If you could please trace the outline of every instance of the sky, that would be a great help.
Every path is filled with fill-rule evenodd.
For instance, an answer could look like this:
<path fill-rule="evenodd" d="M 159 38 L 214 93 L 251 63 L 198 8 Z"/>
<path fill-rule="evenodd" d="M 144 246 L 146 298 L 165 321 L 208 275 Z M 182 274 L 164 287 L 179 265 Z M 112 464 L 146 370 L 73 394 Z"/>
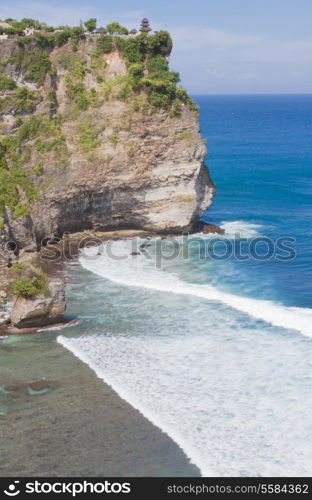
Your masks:
<path fill-rule="evenodd" d="M 170 64 L 171 69 L 180 72 L 183 86 L 192 94 L 235 94 L 258 93 L 311 93 L 312 79 L 312 0 L 117 0 L 24 0 L 0 0 L 0 19 L 12 18 L 33 17 L 54 25 L 64 24 L 77 25 L 80 19 L 85 20 L 91 17 L 97 17 L 99 27 L 115 20 L 129 28 L 138 27 L 143 16 L 148 17 L 152 28 L 156 30 L 163 29 L 169 30 L 175 42 Z"/>

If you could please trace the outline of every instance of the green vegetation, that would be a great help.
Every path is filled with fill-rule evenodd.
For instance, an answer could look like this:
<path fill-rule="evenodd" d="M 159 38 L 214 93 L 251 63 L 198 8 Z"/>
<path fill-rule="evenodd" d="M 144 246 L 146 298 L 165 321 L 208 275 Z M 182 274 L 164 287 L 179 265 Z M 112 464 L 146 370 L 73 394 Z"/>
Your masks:
<path fill-rule="evenodd" d="M 147 39 L 147 51 L 151 56 L 155 56 L 160 55 L 164 57 L 169 56 L 172 50 L 173 46 L 172 40 L 170 34 L 166 31 L 162 30 L 155 33 L 154 35 L 150 35 Z"/>
<path fill-rule="evenodd" d="M 110 142 L 116 147 L 117 143 L 118 145 L 119 136 L 118 138 L 119 129 L 118 127 L 114 127 L 113 131 L 110 137 L 109 138 Z"/>
<path fill-rule="evenodd" d="M 176 140 L 183 141 L 181 140 L 191 141 L 192 139 L 192 132 L 188 130 L 184 130 L 186 131 L 183 131 L 174 135 L 174 139 Z"/>
<path fill-rule="evenodd" d="M 127 100 L 130 95 L 134 93 L 139 94 L 142 90 L 147 93 L 150 110 L 153 112 L 161 108 L 168 109 L 171 117 L 175 117 L 180 116 L 182 109 L 182 103 L 186 104 L 194 110 L 197 109 L 195 104 L 187 94 L 185 90 L 177 86 L 180 78 L 178 73 L 170 71 L 167 59 L 172 49 L 172 40 L 168 32 L 164 31 L 159 31 L 154 34 L 149 36 L 144 33 L 132 38 L 125 39 L 118 37 L 113 38 L 116 47 L 121 53 L 126 61 L 128 72 L 128 78 L 119 94 L 120 100 Z M 130 99 L 133 101 L 133 94 Z"/>
<path fill-rule="evenodd" d="M 83 151 L 90 152 L 95 149 L 101 142 L 97 137 L 102 133 L 105 128 L 104 126 L 100 127 L 94 127 L 92 124 L 92 116 L 88 115 L 83 118 L 83 119 L 79 127 L 78 145 Z"/>
<path fill-rule="evenodd" d="M 82 82 L 74 83 L 71 77 L 67 75 L 66 81 L 67 97 L 75 103 L 77 110 L 87 110 L 91 106 L 96 108 L 99 104 L 98 98 L 96 90 L 92 88 L 90 91 L 87 90 Z"/>
<path fill-rule="evenodd" d="M 12 290 L 13 294 L 19 297 L 30 298 L 40 295 L 44 295 L 46 297 L 50 297 L 51 293 L 48 286 L 48 279 L 46 274 L 40 268 L 33 266 L 28 266 L 24 267 L 21 263 L 15 263 L 12 267 L 15 272 L 19 275 L 12 283 Z"/>
<path fill-rule="evenodd" d="M 34 111 L 36 105 L 41 99 L 40 93 L 29 90 L 27 87 L 19 87 L 16 92 L 14 100 L 14 113 L 23 113 L 27 112 Z"/>
<path fill-rule="evenodd" d="M 12 268 L 13 272 L 14 272 L 18 273 L 22 271 L 23 267 L 21 263 L 20 262 L 16 262 L 12 264 Z"/>
<path fill-rule="evenodd" d="M 60 54 L 59 58 L 59 62 L 61 66 L 65 69 L 69 70 L 74 76 L 80 80 L 84 78 L 86 71 L 86 62 L 80 57 L 70 52 L 64 52 Z"/>
<path fill-rule="evenodd" d="M 97 50 L 97 54 L 102 54 L 111 52 L 113 48 L 113 40 L 112 36 L 104 34 L 101 34 L 97 40 L 96 44 Z"/>
<path fill-rule="evenodd" d="M 57 168 L 62 169 L 66 167 L 68 160 L 68 152 L 64 136 L 61 131 L 60 124 L 58 119 L 50 119 L 44 115 L 33 115 L 20 124 L 17 129 L 15 135 L 4 137 L 0 142 L 0 217 L 3 217 L 5 208 L 6 207 L 10 209 L 15 217 L 27 216 L 33 203 L 40 198 L 38 189 L 35 186 L 31 179 L 31 173 L 25 168 L 25 164 L 30 160 L 32 148 L 27 143 L 36 139 L 35 146 L 36 150 L 43 155 L 49 153 L 50 162 Z M 36 176 L 41 175 L 43 168 L 43 164 L 40 160 L 33 171 Z M 21 203 L 20 198 L 20 192 L 23 192 L 27 203 Z"/>
<path fill-rule="evenodd" d="M 128 33 L 128 29 L 122 26 L 117 22 L 112 22 L 106 26 L 107 31 L 111 34 L 123 34 L 127 35 Z"/>
<path fill-rule="evenodd" d="M 14 94 L 6 96 L 0 99 L 0 111 L 4 113 L 22 114 L 34 111 L 36 106 L 40 101 L 43 97 L 37 92 L 32 91 L 25 87 L 19 87 Z"/>
<path fill-rule="evenodd" d="M 14 90 L 16 87 L 16 82 L 11 78 L 5 75 L 1 75 L 0 78 L 0 90 Z"/>
<path fill-rule="evenodd" d="M 96 29 L 97 19 L 95 18 L 90 18 L 90 19 L 84 22 L 85 28 L 86 26 L 87 31 L 92 32 Z"/>
<path fill-rule="evenodd" d="M 33 81 L 39 86 L 43 85 L 47 72 L 51 69 L 51 65 L 48 52 L 39 47 L 28 47 L 26 50 L 23 46 L 14 51 L 9 61 L 12 65 L 13 63 L 17 69 L 26 71 L 25 80 Z"/>
<path fill-rule="evenodd" d="M 103 74 L 107 64 L 101 53 L 97 50 L 91 52 L 91 69 L 92 71 L 95 75 L 99 84 L 104 82 L 104 78 Z"/>

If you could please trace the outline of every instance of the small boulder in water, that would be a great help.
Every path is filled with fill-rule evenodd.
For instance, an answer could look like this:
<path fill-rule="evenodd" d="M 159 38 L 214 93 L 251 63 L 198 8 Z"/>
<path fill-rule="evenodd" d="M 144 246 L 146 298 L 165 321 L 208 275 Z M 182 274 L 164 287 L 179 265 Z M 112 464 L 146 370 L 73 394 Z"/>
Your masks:
<path fill-rule="evenodd" d="M 192 233 L 203 232 L 201 233 L 208 234 L 224 234 L 225 230 L 219 226 L 217 225 L 211 224 L 207 224 L 200 221 L 199 221 L 193 226 L 192 231 Z"/>
<path fill-rule="evenodd" d="M 44 380 L 37 380 L 39 381 L 30 382 L 28 385 L 32 390 L 36 390 L 37 391 L 47 387 L 47 382 Z"/>
<path fill-rule="evenodd" d="M 43 394 L 47 392 L 48 392 L 49 388 L 47 381 L 43 380 L 37 380 L 39 381 L 34 381 L 29 383 L 27 387 L 27 390 L 30 395 L 39 394 Z"/>
<path fill-rule="evenodd" d="M 3 391 L 6 392 L 14 392 L 20 389 L 20 385 L 18 384 L 10 384 L 8 385 L 4 385 L 3 387 Z"/>

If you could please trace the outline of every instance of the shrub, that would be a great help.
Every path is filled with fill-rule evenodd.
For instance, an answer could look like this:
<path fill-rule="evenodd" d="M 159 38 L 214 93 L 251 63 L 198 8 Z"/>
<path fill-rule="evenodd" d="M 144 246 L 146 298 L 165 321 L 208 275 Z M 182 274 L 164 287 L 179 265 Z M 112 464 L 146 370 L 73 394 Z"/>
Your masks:
<path fill-rule="evenodd" d="M 39 177 L 43 172 L 44 168 L 42 163 L 38 163 L 34 168 L 33 170 L 36 177 Z"/>
<path fill-rule="evenodd" d="M 172 105 L 169 115 L 171 118 L 180 117 L 182 113 L 182 108 L 181 103 L 177 100 L 175 100 Z"/>
<path fill-rule="evenodd" d="M 168 72 L 168 63 L 164 57 L 159 55 L 158 55 L 151 58 L 147 61 L 147 69 L 149 73 L 157 73 Z"/>
<path fill-rule="evenodd" d="M 79 128 L 79 134 L 78 145 L 83 151 L 89 152 L 95 149 L 101 142 L 97 137 L 105 129 L 99 127 L 97 128 L 92 125 L 92 116 L 86 116 L 83 120 Z"/>
<path fill-rule="evenodd" d="M 120 46 L 119 50 L 121 50 L 122 54 L 128 63 L 132 64 L 133 63 L 144 63 L 146 54 L 145 53 L 145 49 L 146 49 L 145 45 L 146 37 L 142 35 L 140 35 L 134 38 L 130 38 L 126 40 L 122 43 L 116 39 L 116 44 Z"/>
<path fill-rule="evenodd" d="M 25 216 L 29 215 L 29 207 L 27 207 L 24 203 L 20 202 L 18 202 L 14 210 L 14 216 L 17 217 Z"/>
<path fill-rule="evenodd" d="M 37 46 L 38 47 L 42 49 L 53 49 L 53 48 L 55 44 L 55 39 L 54 35 L 48 34 L 36 33 L 33 38 Z"/>
<path fill-rule="evenodd" d="M 43 84 L 47 73 L 50 69 L 51 65 L 48 52 L 38 47 L 33 47 L 29 49 L 20 48 L 14 52 L 9 61 L 11 63 L 16 65 L 17 69 L 23 69 L 27 71 L 25 79 L 34 81 L 39 87 Z"/>
<path fill-rule="evenodd" d="M 77 51 L 78 47 L 78 43 L 84 34 L 84 31 L 82 27 L 78 26 L 77 27 L 69 28 L 70 30 L 70 36 L 72 45 L 72 49 L 75 51 Z"/>
<path fill-rule="evenodd" d="M 38 132 L 40 127 L 40 122 L 39 118 L 35 115 L 36 116 L 31 116 L 28 120 L 23 123 L 20 127 L 17 134 L 17 139 L 20 145 L 23 141 L 24 141 L 37 135 Z"/>
<path fill-rule="evenodd" d="M 1 75 L 0 78 L 0 90 L 14 90 L 16 87 L 16 82 L 11 78 L 5 75 Z"/>
<path fill-rule="evenodd" d="M 14 111 L 17 113 L 22 113 L 32 111 L 34 111 L 36 103 L 40 98 L 39 93 L 30 90 L 26 87 L 19 87 L 16 92 L 16 95 L 14 99 Z"/>
<path fill-rule="evenodd" d="M 86 70 L 85 69 L 85 61 L 81 59 L 82 58 L 74 54 L 66 52 L 63 52 L 59 57 L 59 64 L 65 69 L 69 70 L 75 77 L 79 79 L 83 79 L 85 75 Z"/>
<path fill-rule="evenodd" d="M 14 280 L 12 284 L 12 290 L 13 294 L 19 296 L 19 297 L 30 298 L 34 297 L 38 295 L 50 296 L 50 291 L 48 285 L 47 276 L 42 271 L 39 276 L 27 277 L 20 277 Z"/>
<path fill-rule="evenodd" d="M 20 273 L 22 270 L 23 269 L 23 265 L 19 262 L 16 262 L 12 264 L 12 270 L 17 273 Z"/>
<path fill-rule="evenodd" d="M 113 47 L 113 40 L 111 36 L 110 35 L 102 34 L 97 40 L 96 44 L 97 50 L 97 51 L 99 54 L 108 53 L 112 51 Z"/>
<path fill-rule="evenodd" d="M 99 105 L 98 101 L 97 94 L 95 89 L 87 90 L 82 82 L 75 84 L 73 83 L 71 78 L 67 76 L 66 82 L 67 90 L 67 94 L 68 98 L 74 101 L 79 111 L 80 110 L 87 110 L 89 106 L 95 107 Z"/>
<path fill-rule="evenodd" d="M 176 134 L 174 137 L 175 140 L 179 140 L 180 141 L 184 140 L 188 141 L 192 140 L 192 132 L 188 130 L 186 130 Z"/>
<path fill-rule="evenodd" d="M 55 34 L 55 42 L 58 47 L 60 47 L 66 44 L 68 41 L 71 35 L 70 31 L 69 29 L 65 30 L 67 29 Z"/>

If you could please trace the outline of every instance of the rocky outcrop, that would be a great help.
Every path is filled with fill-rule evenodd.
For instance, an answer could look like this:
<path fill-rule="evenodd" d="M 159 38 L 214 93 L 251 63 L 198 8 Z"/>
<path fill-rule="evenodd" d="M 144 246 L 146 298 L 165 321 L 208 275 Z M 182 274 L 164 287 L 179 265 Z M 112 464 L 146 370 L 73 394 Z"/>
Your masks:
<path fill-rule="evenodd" d="M 50 297 L 41 296 L 37 296 L 29 298 L 21 297 L 17 297 L 14 302 L 11 315 L 11 322 L 14 327 L 19 328 L 29 328 L 53 324 L 61 322 L 66 309 L 66 301 L 63 281 L 59 279 L 51 279 L 48 285 L 50 293 Z"/>
<path fill-rule="evenodd" d="M 17 242 L 18 249 L 35 250 L 45 237 L 61 236 L 66 232 L 74 232 L 90 229 L 101 231 L 115 229 L 140 229 L 156 231 L 180 231 L 189 229 L 211 203 L 214 187 L 205 164 L 206 148 L 200 134 L 197 115 L 187 103 L 181 103 L 179 116 L 164 109 L 147 109 L 146 95 L 142 92 L 125 100 L 120 97 L 120 82 L 127 72 L 125 61 L 117 49 L 94 60 L 94 41 L 88 39 L 79 41 L 77 52 L 73 52 L 69 44 L 50 51 L 49 56 L 53 71 L 47 72 L 43 86 L 27 80 L 26 70 L 12 63 L 6 65 L 6 72 L 20 86 L 26 86 L 33 93 L 33 106 L 17 117 L 19 121 L 26 122 L 32 116 L 39 116 L 41 121 L 36 133 L 26 135 L 21 148 L 26 152 L 23 167 L 39 191 L 39 199 L 34 200 L 28 214 L 14 213 L 13 207 L 4 209 L 1 258 L 14 248 L 4 248 L 7 241 Z M 0 127 L 0 138 L 12 134 L 17 134 L 16 111 L 4 102 Z M 0 60 L 11 60 L 17 49 L 11 39 L 0 44 Z M 88 98 L 91 104 L 78 110 L 75 96 L 76 88 L 83 88 L 83 98 Z M 46 303 L 38 301 L 32 314 L 46 311 L 49 307 Z M 53 119 L 52 133 L 44 120 Z M 21 202 L 28 187 L 20 189 Z M 23 309 L 21 301 L 18 311 Z"/>
<path fill-rule="evenodd" d="M 204 234 L 224 234 L 225 230 L 221 227 L 217 225 L 205 223 L 201 221 L 198 221 L 197 223 L 193 225 L 192 232 L 194 233 L 198 233 L 200 232 Z"/>

